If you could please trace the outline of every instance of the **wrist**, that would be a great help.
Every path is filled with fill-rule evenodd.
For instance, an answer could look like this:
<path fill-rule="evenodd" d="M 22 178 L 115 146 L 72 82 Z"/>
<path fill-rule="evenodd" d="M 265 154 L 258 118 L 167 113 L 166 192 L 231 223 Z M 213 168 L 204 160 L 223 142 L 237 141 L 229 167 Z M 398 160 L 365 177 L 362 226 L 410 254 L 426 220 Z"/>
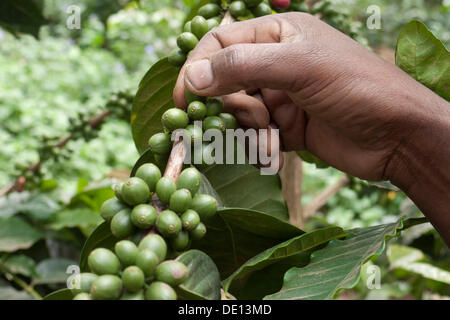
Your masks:
<path fill-rule="evenodd" d="M 425 95 L 421 92 L 411 106 L 413 111 L 408 125 L 415 128 L 412 134 L 402 140 L 393 153 L 386 169 L 386 177 L 406 193 L 410 197 L 433 224 L 448 244 L 450 243 L 450 199 L 449 195 L 450 185 L 450 103 L 431 92 Z"/>

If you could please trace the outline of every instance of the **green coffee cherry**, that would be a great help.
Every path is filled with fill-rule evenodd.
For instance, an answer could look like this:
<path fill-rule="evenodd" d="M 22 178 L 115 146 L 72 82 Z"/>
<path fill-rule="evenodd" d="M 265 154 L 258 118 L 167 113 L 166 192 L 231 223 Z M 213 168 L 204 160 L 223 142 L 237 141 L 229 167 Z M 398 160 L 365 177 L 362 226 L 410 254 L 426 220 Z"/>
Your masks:
<path fill-rule="evenodd" d="M 119 260 L 115 254 L 111 251 L 107 249 L 103 248 L 97 248 L 90 253 L 88 257 L 88 266 L 92 272 L 99 275 L 110 274 L 114 275 L 119 273 L 120 269 L 120 264 Z"/>
<path fill-rule="evenodd" d="M 181 216 L 182 225 L 183 229 L 190 231 L 196 228 L 200 222 L 200 217 L 197 212 L 191 209 L 187 209 Z"/>
<path fill-rule="evenodd" d="M 197 226 L 197 227 L 190 231 L 190 237 L 194 240 L 198 240 L 202 239 L 205 235 L 206 233 L 206 227 L 201 221 Z"/>
<path fill-rule="evenodd" d="M 127 240 L 124 240 L 120 241 L 115 244 L 114 251 L 123 266 L 129 266 L 135 264 L 136 258 L 139 251 L 137 247 L 132 241 Z"/>
<path fill-rule="evenodd" d="M 182 263 L 176 260 L 166 260 L 157 266 L 155 274 L 155 279 L 175 287 L 179 285 L 185 281 L 188 275 L 189 271 L 187 267 Z"/>
<path fill-rule="evenodd" d="M 189 22 L 186 22 L 183 28 L 183 31 L 186 32 L 191 32 L 191 21 L 187 21 Z"/>
<path fill-rule="evenodd" d="M 83 292 L 82 293 L 78 293 L 78 294 L 74 296 L 73 300 L 92 300 L 91 296 L 90 295 L 90 294 Z"/>
<path fill-rule="evenodd" d="M 162 177 L 158 182 L 156 185 L 156 193 L 160 201 L 166 204 L 169 204 L 171 195 L 176 191 L 176 185 L 172 178 L 166 177 Z"/>
<path fill-rule="evenodd" d="M 181 230 L 182 226 L 181 225 L 181 221 L 177 214 L 170 210 L 163 210 L 159 215 L 156 222 L 156 227 L 159 233 L 163 236 L 167 238 L 175 237 Z"/>
<path fill-rule="evenodd" d="M 122 275 L 122 279 L 123 285 L 127 291 L 132 292 L 137 292 L 143 288 L 145 281 L 145 277 L 144 273 L 139 267 L 135 266 L 129 266 L 123 271 Z"/>
<path fill-rule="evenodd" d="M 247 9 L 245 3 L 242 1 L 234 1 L 230 4 L 229 9 L 229 11 L 232 16 L 236 18 L 245 16 L 246 14 Z"/>
<path fill-rule="evenodd" d="M 191 209 L 192 209 L 197 212 L 202 220 L 207 219 L 215 215 L 216 212 L 218 207 L 218 204 L 216 199 L 210 195 L 204 194 L 197 194 L 193 199 L 191 205 Z"/>
<path fill-rule="evenodd" d="M 164 127 L 169 131 L 173 131 L 177 129 L 182 129 L 186 127 L 188 125 L 189 121 L 188 115 L 182 110 L 178 108 L 171 108 L 164 112 L 164 113 L 161 120 Z"/>
<path fill-rule="evenodd" d="M 156 184 L 159 180 L 161 177 L 161 172 L 159 168 L 155 165 L 151 163 L 147 163 L 142 165 L 141 165 L 136 172 L 135 176 L 143 180 L 147 185 L 151 193 L 155 191 Z"/>
<path fill-rule="evenodd" d="M 199 39 L 200 39 L 209 31 L 208 28 L 208 24 L 205 18 L 201 16 L 195 16 L 191 21 L 191 32 Z"/>
<path fill-rule="evenodd" d="M 189 233 L 186 231 L 180 231 L 177 235 L 177 236 L 172 239 L 171 240 L 171 246 L 173 250 L 177 251 L 181 251 L 186 250 L 190 243 Z"/>
<path fill-rule="evenodd" d="M 145 300 L 145 298 L 143 290 L 140 290 L 140 291 L 133 293 L 127 293 L 123 295 L 122 294 L 121 300 Z"/>
<path fill-rule="evenodd" d="M 203 132 L 201 127 L 196 125 L 194 125 L 190 124 L 192 125 L 188 125 L 185 130 L 186 130 L 185 133 L 187 135 L 187 139 L 189 136 L 192 143 L 193 143 L 196 141 L 202 141 L 203 137 Z"/>
<path fill-rule="evenodd" d="M 186 211 L 190 206 L 192 201 L 192 197 L 190 191 L 187 189 L 179 189 L 173 193 L 170 199 L 170 201 L 169 208 L 173 211 L 180 214 Z"/>
<path fill-rule="evenodd" d="M 149 249 L 155 253 L 158 259 L 158 263 L 164 261 L 166 257 L 167 251 L 167 245 L 165 241 L 160 235 L 156 234 L 149 234 L 142 239 L 138 247 L 141 251 L 145 249 Z"/>
<path fill-rule="evenodd" d="M 172 143 L 170 135 L 167 133 L 160 132 L 153 135 L 149 140 L 148 144 L 153 153 L 161 154 L 165 154 L 170 153 L 172 147 Z"/>
<path fill-rule="evenodd" d="M 248 8 L 252 8 L 257 6 L 258 5 L 263 1 L 261 0 L 244 0 L 245 3 Z"/>
<path fill-rule="evenodd" d="M 208 31 L 209 31 L 219 26 L 220 22 L 217 21 L 219 20 L 212 18 L 211 19 L 207 19 L 206 21 L 208 29 Z"/>
<path fill-rule="evenodd" d="M 122 192 L 122 188 L 124 183 L 122 182 L 121 182 L 114 184 L 113 189 L 113 190 L 117 199 L 123 202 L 123 199 L 121 194 Z"/>
<path fill-rule="evenodd" d="M 92 284 L 98 277 L 96 274 L 92 273 L 80 273 L 74 277 L 72 283 L 75 287 L 71 288 L 71 292 L 75 295 L 79 294 L 80 293 L 89 293 L 91 288 Z"/>
<path fill-rule="evenodd" d="M 119 298 L 122 290 L 122 282 L 120 278 L 116 276 L 110 275 L 103 275 L 98 277 L 98 278 L 92 285 L 90 293 L 93 299 L 98 300 L 114 300 Z"/>
<path fill-rule="evenodd" d="M 116 237 L 120 239 L 122 239 L 129 236 L 133 233 L 134 229 L 134 226 L 131 220 L 131 210 L 129 209 L 124 209 L 115 215 L 111 221 L 111 226 L 110 224 L 112 234 Z"/>
<path fill-rule="evenodd" d="M 185 97 L 187 104 L 190 104 L 191 102 L 198 101 L 202 102 L 206 101 L 206 98 L 201 96 L 198 96 L 194 94 L 187 90 L 185 90 Z"/>
<path fill-rule="evenodd" d="M 183 32 L 178 36 L 177 40 L 177 44 L 181 51 L 187 53 L 191 50 L 194 49 L 198 42 L 198 39 L 193 33 L 189 32 Z M 192 28 L 192 23 L 191 25 L 191 30 Z"/>
<path fill-rule="evenodd" d="M 251 10 L 253 14 L 255 17 L 259 17 L 272 14 L 272 10 L 269 5 L 268 5 L 265 3 L 261 3 Z"/>
<path fill-rule="evenodd" d="M 289 8 L 290 10 L 300 12 L 309 12 L 309 8 L 307 4 L 303 2 L 292 2 Z"/>
<path fill-rule="evenodd" d="M 188 115 L 191 120 L 202 120 L 205 118 L 206 114 L 206 107 L 204 103 L 200 101 L 192 101 L 188 106 L 187 111 Z"/>
<path fill-rule="evenodd" d="M 226 129 L 236 129 L 238 128 L 238 124 L 236 119 L 233 114 L 227 113 L 220 113 L 219 116 L 223 121 L 225 124 Z"/>
<path fill-rule="evenodd" d="M 216 116 L 209 116 L 205 118 L 203 122 L 203 130 L 206 131 L 210 129 L 217 129 L 223 132 L 225 131 L 225 124 L 223 120 L 220 117 Z"/>
<path fill-rule="evenodd" d="M 177 189 L 186 189 L 190 191 L 192 197 L 193 196 L 198 192 L 201 184 L 201 176 L 198 170 L 194 168 L 187 168 L 182 171 L 178 178 L 177 183 Z"/>
<path fill-rule="evenodd" d="M 219 97 L 213 97 L 215 98 L 210 98 L 207 100 L 206 107 L 206 116 L 217 116 L 222 112 L 224 105 L 223 100 Z"/>
<path fill-rule="evenodd" d="M 149 249 L 142 249 L 138 254 L 136 258 L 136 266 L 140 268 L 143 272 L 146 277 L 152 276 L 153 275 L 160 260 L 155 252 Z"/>
<path fill-rule="evenodd" d="M 206 19 L 208 19 L 219 15 L 220 11 L 220 9 L 219 5 L 211 3 L 209 4 L 207 4 L 199 8 L 198 13 L 198 15 L 202 16 Z"/>
<path fill-rule="evenodd" d="M 147 202 L 150 196 L 150 191 L 148 186 L 145 181 L 137 177 L 133 177 L 128 179 L 125 183 L 122 188 L 122 196 L 125 202 L 130 205 L 134 206 L 138 204 L 145 203 Z"/>
<path fill-rule="evenodd" d="M 174 66 L 177 67 L 182 67 L 185 62 L 187 58 L 187 55 L 181 50 L 175 49 L 169 54 L 168 58 L 168 62 Z"/>
<path fill-rule="evenodd" d="M 150 205 L 145 204 L 141 204 L 135 207 L 134 207 L 131 213 L 131 220 L 133 224 L 133 225 L 141 229 L 150 229 L 154 224 L 156 220 L 157 214 L 157 213 L 154 207 Z"/>
<path fill-rule="evenodd" d="M 106 221 L 110 222 L 115 215 L 120 211 L 127 208 L 127 206 L 119 200 L 116 198 L 112 198 L 107 200 L 106 200 L 101 207 L 100 212 L 101 217 Z"/>
<path fill-rule="evenodd" d="M 174 289 L 169 285 L 165 283 L 156 281 L 151 283 L 145 292 L 145 299 L 148 300 L 177 300 L 177 295 Z"/>

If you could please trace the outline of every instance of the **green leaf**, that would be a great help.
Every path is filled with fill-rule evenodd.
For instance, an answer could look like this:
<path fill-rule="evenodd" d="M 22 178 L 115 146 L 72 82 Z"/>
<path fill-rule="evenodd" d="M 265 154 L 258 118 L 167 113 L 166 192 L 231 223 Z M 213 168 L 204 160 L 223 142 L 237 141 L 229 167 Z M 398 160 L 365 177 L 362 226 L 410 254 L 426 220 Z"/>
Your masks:
<path fill-rule="evenodd" d="M 69 206 L 73 207 L 81 205 L 82 206 L 86 206 L 86 205 L 94 211 L 99 213 L 103 202 L 115 196 L 114 192 L 109 184 L 106 186 L 99 186 L 91 188 L 86 188 L 81 192 L 75 195 L 71 200 Z"/>
<path fill-rule="evenodd" d="M 426 257 L 421 250 L 415 248 L 399 245 L 390 245 L 387 251 L 387 256 L 390 263 L 392 269 L 402 269 L 413 273 L 418 274 L 426 278 L 445 283 L 450 285 L 450 272 L 437 267 L 425 262 L 418 262 Z"/>
<path fill-rule="evenodd" d="M 289 216 L 287 207 L 281 191 L 281 182 L 278 175 L 261 175 L 259 170 L 251 165 L 233 165 L 215 164 L 200 170 L 220 197 L 224 207 L 236 207 L 249 209 L 263 212 L 283 220 L 288 220 Z"/>
<path fill-rule="evenodd" d="M 26 214 L 38 220 L 47 220 L 52 217 L 55 212 L 59 209 L 59 205 L 54 200 L 47 196 L 39 193 L 34 193 L 25 192 L 21 193 L 13 193 L 0 199 L 0 217 L 8 217 L 20 213 Z"/>
<path fill-rule="evenodd" d="M 384 250 L 388 239 L 397 236 L 400 230 L 415 224 L 423 222 L 423 219 L 409 219 L 404 222 L 401 220 L 395 223 L 376 226 L 368 228 L 356 229 L 348 231 L 349 235 L 343 240 L 333 240 L 324 248 L 314 252 L 311 256 L 311 260 L 309 264 L 302 268 L 293 267 L 285 274 L 282 289 L 276 293 L 267 296 L 263 299 L 303 300 L 320 299 L 333 299 L 339 291 L 343 289 L 349 289 L 355 286 L 359 281 L 361 265 L 373 257 L 379 256 Z"/>
<path fill-rule="evenodd" d="M 179 298 L 193 300 L 219 300 L 221 295 L 220 292 L 221 285 L 219 272 L 216 266 L 210 257 L 206 254 L 198 250 L 190 250 L 177 257 L 177 260 L 185 264 L 189 270 L 189 277 L 184 283 L 177 288 Z"/>
<path fill-rule="evenodd" d="M 196 16 L 198 11 L 200 7 L 206 4 L 210 3 L 210 0 L 190 0 L 193 2 L 188 5 L 191 8 L 184 21 L 183 25 L 183 27 L 185 23 L 191 20 Z"/>
<path fill-rule="evenodd" d="M 95 212 L 90 209 L 86 208 L 77 208 L 75 209 L 68 209 L 61 211 L 56 214 L 55 218 L 49 227 L 55 230 L 60 230 L 66 228 L 72 228 L 76 227 L 83 228 L 95 227 L 104 221 L 100 216 L 98 212 Z"/>
<path fill-rule="evenodd" d="M 281 274 L 264 272 L 266 268 L 283 260 L 288 260 L 293 257 L 298 255 L 302 252 L 310 253 L 311 251 L 319 246 L 324 244 L 331 240 L 345 235 L 344 231 L 339 227 L 327 227 L 307 233 L 301 235 L 288 240 L 268 249 L 253 257 L 245 263 L 223 282 L 223 286 L 226 293 L 233 282 L 245 278 L 256 272 L 261 271 L 265 274 L 266 278 L 271 278 L 278 277 L 279 283 L 277 290 L 281 289 L 283 271 Z M 299 262 L 294 260 L 293 263 L 297 263 Z M 289 268 L 293 266 L 293 265 L 286 267 Z M 262 291 L 260 287 L 258 291 Z"/>
<path fill-rule="evenodd" d="M 29 224 L 23 219 L 19 217 L 14 216 L 9 218 L 0 218 L 0 251 L 7 252 L 11 252 L 16 251 L 20 249 L 25 249 L 29 248 L 36 242 L 42 238 L 43 236 L 42 232 L 37 229 Z"/>
<path fill-rule="evenodd" d="M 163 130 L 160 120 L 164 111 L 174 106 L 172 95 L 173 89 L 175 85 L 179 70 L 178 68 L 174 67 L 169 63 L 167 58 L 163 58 L 153 65 L 140 82 L 138 90 L 134 99 L 131 115 L 131 122 L 133 138 L 139 153 L 143 153 L 148 148 L 148 139 L 154 134 Z"/>
<path fill-rule="evenodd" d="M 11 286 L 9 286 L 6 282 L 0 281 L 0 300 L 32 300 L 33 298 L 32 296 L 25 291 L 24 290 L 20 291 Z"/>
<path fill-rule="evenodd" d="M 66 288 L 67 289 L 61 289 L 51 293 L 44 297 L 43 300 L 71 300 L 73 299 L 73 295 L 70 289 Z"/>
<path fill-rule="evenodd" d="M 67 268 L 72 265 L 78 265 L 75 261 L 67 259 L 61 258 L 49 258 L 51 259 L 46 259 L 40 262 L 36 267 L 36 273 L 38 274 L 38 278 L 34 281 L 39 284 L 65 283 L 70 274 L 67 273 Z"/>
<path fill-rule="evenodd" d="M 204 238 L 199 241 L 193 242 L 193 248 L 199 249 L 207 254 L 213 259 L 219 270 L 222 278 L 226 278 L 230 275 L 245 262 L 259 253 L 284 241 L 299 235 L 304 232 L 290 224 L 268 214 L 258 211 L 239 208 L 227 208 L 225 209 L 219 209 L 217 214 L 212 218 L 204 222 L 207 228 L 207 232 Z"/>
<path fill-rule="evenodd" d="M 13 255 L 8 257 L 4 262 L 0 262 L 5 267 L 6 267 L 8 271 L 14 274 L 19 274 L 23 275 L 27 277 L 33 277 L 37 275 L 35 269 L 36 265 L 33 259 L 28 256 L 23 254 Z"/>
<path fill-rule="evenodd" d="M 130 174 L 130 177 L 134 177 L 136 173 L 136 172 L 140 166 L 146 163 L 152 163 L 156 164 L 155 157 L 154 159 L 153 153 L 151 149 L 148 149 L 144 151 L 136 162 Z M 160 168 L 161 172 L 164 172 L 164 169 L 166 169 L 159 166 L 158 167 Z"/>
<path fill-rule="evenodd" d="M 86 241 L 82 249 L 80 257 L 80 268 L 81 272 L 88 272 L 89 270 L 87 263 L 87 259 L 90 252 L 95 248 L 100 247 L 112 249 L 114 245 L 117 240 L 112 234 L 110 230 L 110 227 L 108 223 L 104 222 L 97 227 L 92 233 Z"/>
<path fill-rule="evenodd" d="M 400 32 L 396 52 L 396 64 L 411 76 L 441 96 L 448 101 L 450 101 L 450 53 L 441 41 L 434 36 L 422 22 L 414 20 L 404 26 Z"/>
<path fill-rule="evenodd" d="M 37 37 L 41 26 L 47 23 L 47 22 L 42 13 L 42 9 L 36 4 L 36 1 L 30 0 L 2 0 L 0 3 L 0 26 L 14 33 L 29 33 L 36 37 Z"/>

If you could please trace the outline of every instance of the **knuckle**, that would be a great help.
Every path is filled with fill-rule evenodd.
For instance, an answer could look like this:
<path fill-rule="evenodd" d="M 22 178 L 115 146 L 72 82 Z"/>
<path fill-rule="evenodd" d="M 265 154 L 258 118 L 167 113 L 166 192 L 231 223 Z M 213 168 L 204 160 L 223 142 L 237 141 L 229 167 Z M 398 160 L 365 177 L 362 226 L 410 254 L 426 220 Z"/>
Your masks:
<path fill-rule="evenodd" d="M 246 72 L 246 66 L 244 62 L 245 60 L 245 51 L 242 45 L 234 45 L 229 47 L 228 47 L 221 52 L 219 61 L 221 69 L 226 71 L 230 74 L 237 74 L 241 73 Z"/>

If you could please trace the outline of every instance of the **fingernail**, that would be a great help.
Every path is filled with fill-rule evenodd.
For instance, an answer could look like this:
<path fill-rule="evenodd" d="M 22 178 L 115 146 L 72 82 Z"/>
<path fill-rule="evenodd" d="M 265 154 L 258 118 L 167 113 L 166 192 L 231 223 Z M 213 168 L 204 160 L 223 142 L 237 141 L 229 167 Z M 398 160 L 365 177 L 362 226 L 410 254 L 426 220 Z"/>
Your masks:
<path fill-rule="evenodd" d="M 207 88 L 211 86 L 213 82 L 213 74 L 211 64 L 208 59 L 203 59 L 188 65 L 186 69 L 186 75 L 187 79 L 194 88 L 198 90 L 202 90 Z"/>

